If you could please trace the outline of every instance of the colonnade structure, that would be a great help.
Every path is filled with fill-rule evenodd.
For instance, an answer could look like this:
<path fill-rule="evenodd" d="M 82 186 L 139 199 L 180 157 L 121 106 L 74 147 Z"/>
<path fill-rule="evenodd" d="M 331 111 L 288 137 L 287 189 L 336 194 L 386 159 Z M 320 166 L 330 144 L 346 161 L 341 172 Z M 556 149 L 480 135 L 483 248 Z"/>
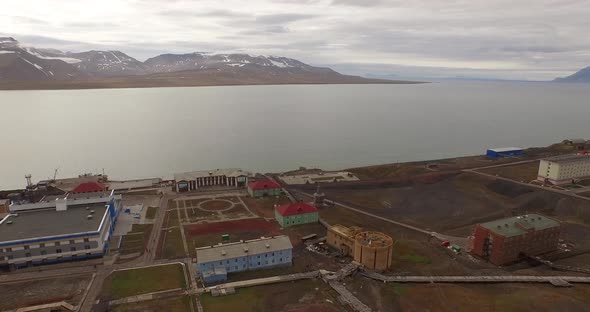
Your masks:
<path fill-rule="evenodd" d="M 238 188 L 245 187 L 248 181 L 248 177 L 251 176 L 251 173 L 240 169 L 232 168 L 230 169 L 221 169 L 197 171 L 192 172 L 180 173 L 175 174 L 174 178 L 177 192 L 185 192 L 197 190 L 201 188 L 205 188 L 219 186 L 233 187 Z"/>

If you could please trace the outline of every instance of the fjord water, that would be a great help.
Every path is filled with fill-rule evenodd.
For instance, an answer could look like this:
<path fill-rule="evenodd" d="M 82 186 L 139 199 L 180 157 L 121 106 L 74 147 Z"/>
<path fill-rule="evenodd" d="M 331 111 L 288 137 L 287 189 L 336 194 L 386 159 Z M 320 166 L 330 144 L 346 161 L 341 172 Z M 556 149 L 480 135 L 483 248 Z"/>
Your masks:
<path fill-rule="evenodd" d="M 238 167 L 263 172 L 287 170 L 303 166 L 339 169 L 365 165 L 479 154 L 489 147 L 516 146 L 544 146 L 566 138 L 589 137 L 590 85 L 575 84 L 495 82 L 441 82 L 415 85 L 310 85 L 78 90 L 32 91 L 0 91 L 0 140 L 2 147 L 0 166 L 0 189 L 24 187 L 24 174 L 32 174 L 35 181 L 53 176 L 54 169 L 59 167 L 58 177 L 67 177 L 86 172 L 101 173 L 103 168 L 112 179 L 161 176 L 170 177 L 174 172 L 231 167 Z"/>

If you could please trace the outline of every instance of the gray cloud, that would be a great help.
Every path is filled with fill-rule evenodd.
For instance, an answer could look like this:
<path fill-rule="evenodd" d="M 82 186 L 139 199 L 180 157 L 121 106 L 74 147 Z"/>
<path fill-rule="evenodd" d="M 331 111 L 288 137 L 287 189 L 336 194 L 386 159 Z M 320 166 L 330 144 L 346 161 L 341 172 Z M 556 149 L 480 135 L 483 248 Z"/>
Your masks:
<path fill-rule="evenodd" d="M 590 38 L 586 33 L 590 26 L 590 7 L 587 0 L 451 0 L 447 1 L 431 0 L 404 1 L 400 0 L 251 0 L 246 3 L 239 0 L 214 1 L 106 0 L 92 3 L 52 0 L 52 15 L 42 14 L 43 10 L 31 10 L 39 4 L 31 0 L 18 0 L 2 6 L 10 15 L 0 15 L 0 29 L 26 44 L 44 47 L 74 50 L 97 49 L 118 49 L 140 59 L 159 53 L 183 53 L 195 51 L 240 51 L 245 53 L 283 55 L 300 59 L 311 64 L 332 64 L 349 73 L 378 73 L 382 75 L 420 75 L 431 74 L 451 76 L 472 75 L 511 78 L 550 79 L 590 65 Z"/>
<path fill-rule="evenodd" d="M 316 15 L 310 14 L 283 13 L 285 14 L 277 14 L 261 15 L 256 17 L 256 22 L 264 24 L 285 24 L 296 21 L 310 19 L 316 17 Z"/>

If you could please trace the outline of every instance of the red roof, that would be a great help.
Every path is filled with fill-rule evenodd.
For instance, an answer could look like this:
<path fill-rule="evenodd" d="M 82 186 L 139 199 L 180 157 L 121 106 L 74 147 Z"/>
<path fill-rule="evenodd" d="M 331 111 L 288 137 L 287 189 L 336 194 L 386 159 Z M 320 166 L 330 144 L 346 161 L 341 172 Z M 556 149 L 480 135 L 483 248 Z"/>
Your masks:
<path fill-rule="evenodd" d="M 271 180 L 261 180 L 263 181 L 258 181 L 248 184 L 248 188 L 255 190 L 272 189 L 281 188 L 281 186 L 277 183 Z"/>
<path fill-rule="evenodd" d="M 79 184 L 73 191 L 72 189 L 72 193 L 82 193 L 97 192 L 101 192 L 106 190 L 105 186 L 103 184 L 96 182 L 86 182 Z"/>
<path fill-rule="evenodd" d="M 317 208 L 308 203 L 302 202 L 298 202 L 298 203 L 279 206 L 278 205 L 275 209 L 283 216 L 288 216 L 301 214 L 317 212 Z"/>

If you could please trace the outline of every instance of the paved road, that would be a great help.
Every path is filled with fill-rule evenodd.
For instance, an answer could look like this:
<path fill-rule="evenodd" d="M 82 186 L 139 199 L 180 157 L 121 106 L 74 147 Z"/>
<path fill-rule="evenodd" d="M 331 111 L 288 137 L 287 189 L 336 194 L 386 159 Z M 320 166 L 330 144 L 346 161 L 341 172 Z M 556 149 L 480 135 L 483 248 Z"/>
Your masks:
<path fill-rule="evenodd" d="M 146 263 L 150 263 L 154 261 L 156 257 L 156 253 L 158 244 L 162 230 L 163 223 L 167 212 L 168 204 L 169 200 L 173 198 L 173 196 L 167 195 L 163 195 L 160 200 L 160 206 L 158 210 L 157 209 L 156 219 L 155 219 L 146 249 L 147 249 L 143 257 Z"/>

